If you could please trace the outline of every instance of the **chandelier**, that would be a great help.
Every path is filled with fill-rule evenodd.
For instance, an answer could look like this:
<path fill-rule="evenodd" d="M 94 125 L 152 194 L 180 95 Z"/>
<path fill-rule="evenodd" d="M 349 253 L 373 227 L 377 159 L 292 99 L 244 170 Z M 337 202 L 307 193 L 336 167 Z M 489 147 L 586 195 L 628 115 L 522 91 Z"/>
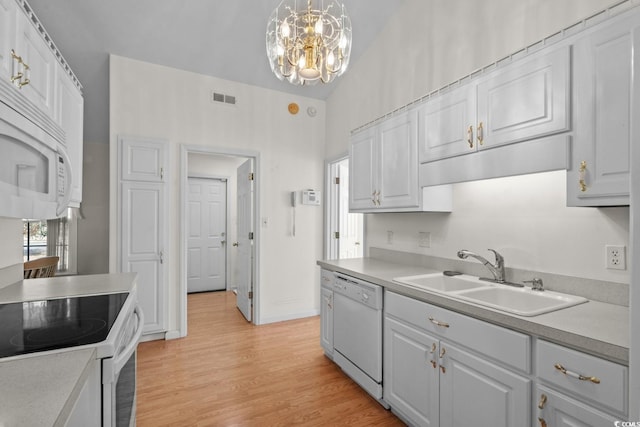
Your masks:
<path fill-rule="evenodd" d="M 350 18 L 346 15 L 344 6 L 334 0 L 315 0 L 319 5 L 312 6 L 312 0 L 283 0 L 270 16 L 266 33 L 266 49 L 272 71 L 281 80 L 287 79 L 290 83 L 298 85 L 312 85 L 320 81 L 328 83 L 345 72 L 349 62 L 352 34 Z M 297 8 L 300 2 L 302 8 Z"/>

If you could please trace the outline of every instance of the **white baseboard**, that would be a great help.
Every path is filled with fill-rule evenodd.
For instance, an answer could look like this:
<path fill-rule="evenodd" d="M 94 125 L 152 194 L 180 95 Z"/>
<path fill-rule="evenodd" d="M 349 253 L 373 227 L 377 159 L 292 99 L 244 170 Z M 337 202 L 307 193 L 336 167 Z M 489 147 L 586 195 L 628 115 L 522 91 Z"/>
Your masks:
<path fill-rule="evenodd" d="M 165 340 L 170 340 L 182 338 L 182 336 L 179 330 L 170 330 L 172 331 L 167 331 L 165 334 Z"/>
<path fill-rule="evenodd" d="M 265 317 L 261 317 L 259 322 L 256 322 L 256 324 L 265 324 L 278 322 L 292 320 L 320 315 L 320 310 L 309 310 L 311 311 L 282 315 Z"/>

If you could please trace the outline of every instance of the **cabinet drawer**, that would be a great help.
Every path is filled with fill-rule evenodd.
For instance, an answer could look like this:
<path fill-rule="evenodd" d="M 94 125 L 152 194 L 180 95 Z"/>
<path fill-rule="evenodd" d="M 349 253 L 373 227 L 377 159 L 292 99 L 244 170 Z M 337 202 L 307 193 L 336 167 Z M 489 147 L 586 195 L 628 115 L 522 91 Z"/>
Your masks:
<path fill-rule="evenodd" d="M 481 353 L 521 371 L 530 372 L 531 358 L 530 337 L 526 335 L 439 307 L 407 297 L 390 292 L 385 292 L 385 313 L 389 315 L 414 325 L 426 331 L 437 335 L 450 341 L 459 343 L 477 352 Z"/>
<path fill-rule="evenodd" d="M 335 276 L 333 271 L 325 270 L 326 269 L 321 269 L 321 286 L 327 287 L 331 289 L 333 289 L 333 284 Z"/>
<path fill-rule="evenodd" d="M 627 367 L 548 342 L 540 340 L 537 345 L 536 355 L 537 377 L 551 384 L 571 392 L 580 397 L 588 399 L 605 407 L 626 414 L 627 410 L 627 383 L 628 371 Z M 592 376 L 598 379 L 599 383 L 592 382 L 587 378 Z M 588 379 L 578 379 L 579 374 Z M 561 371 L 561 367 L 567 370 L 566 374 Z"/>

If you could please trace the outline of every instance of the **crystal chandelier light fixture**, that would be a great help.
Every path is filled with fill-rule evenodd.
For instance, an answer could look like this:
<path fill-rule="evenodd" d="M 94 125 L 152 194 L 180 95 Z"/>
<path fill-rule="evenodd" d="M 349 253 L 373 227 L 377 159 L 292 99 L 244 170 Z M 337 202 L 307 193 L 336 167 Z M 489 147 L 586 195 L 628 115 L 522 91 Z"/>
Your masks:
<path fill-rule="evenodd" d="M 320 81 L 328 83 L 345 72 L 349 63 L 352 35 L 351 23 L 343 5 L 334 0 L 306 0 L 283 0 L 270 16 L 266 32 L 266 49 L 272 71 L 281 80 L 285 79 L 294 85 L 312 85 Z"/>

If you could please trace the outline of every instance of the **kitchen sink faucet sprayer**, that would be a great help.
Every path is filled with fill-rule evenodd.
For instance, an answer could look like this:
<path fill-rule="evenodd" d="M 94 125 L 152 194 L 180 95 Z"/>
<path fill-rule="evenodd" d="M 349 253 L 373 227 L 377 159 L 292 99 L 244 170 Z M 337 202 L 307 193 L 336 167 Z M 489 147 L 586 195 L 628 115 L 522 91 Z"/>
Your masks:
<path fill-rule="evenodd" d="M 505 283 L 505 277 L 504 258 L 496 251 L 492 249 L 487 249 L 494 253 L 496 261 L 495 260 L 495 265 L 493 264 L 483 257 L 479 255 L 465 249 L 457 251 L 457 256 L 462 259 L 467 259 L 465 258 L 471 257 L 476 259 L 485 265 L 493 275 L 495 282 L 500 283 Z"/>

